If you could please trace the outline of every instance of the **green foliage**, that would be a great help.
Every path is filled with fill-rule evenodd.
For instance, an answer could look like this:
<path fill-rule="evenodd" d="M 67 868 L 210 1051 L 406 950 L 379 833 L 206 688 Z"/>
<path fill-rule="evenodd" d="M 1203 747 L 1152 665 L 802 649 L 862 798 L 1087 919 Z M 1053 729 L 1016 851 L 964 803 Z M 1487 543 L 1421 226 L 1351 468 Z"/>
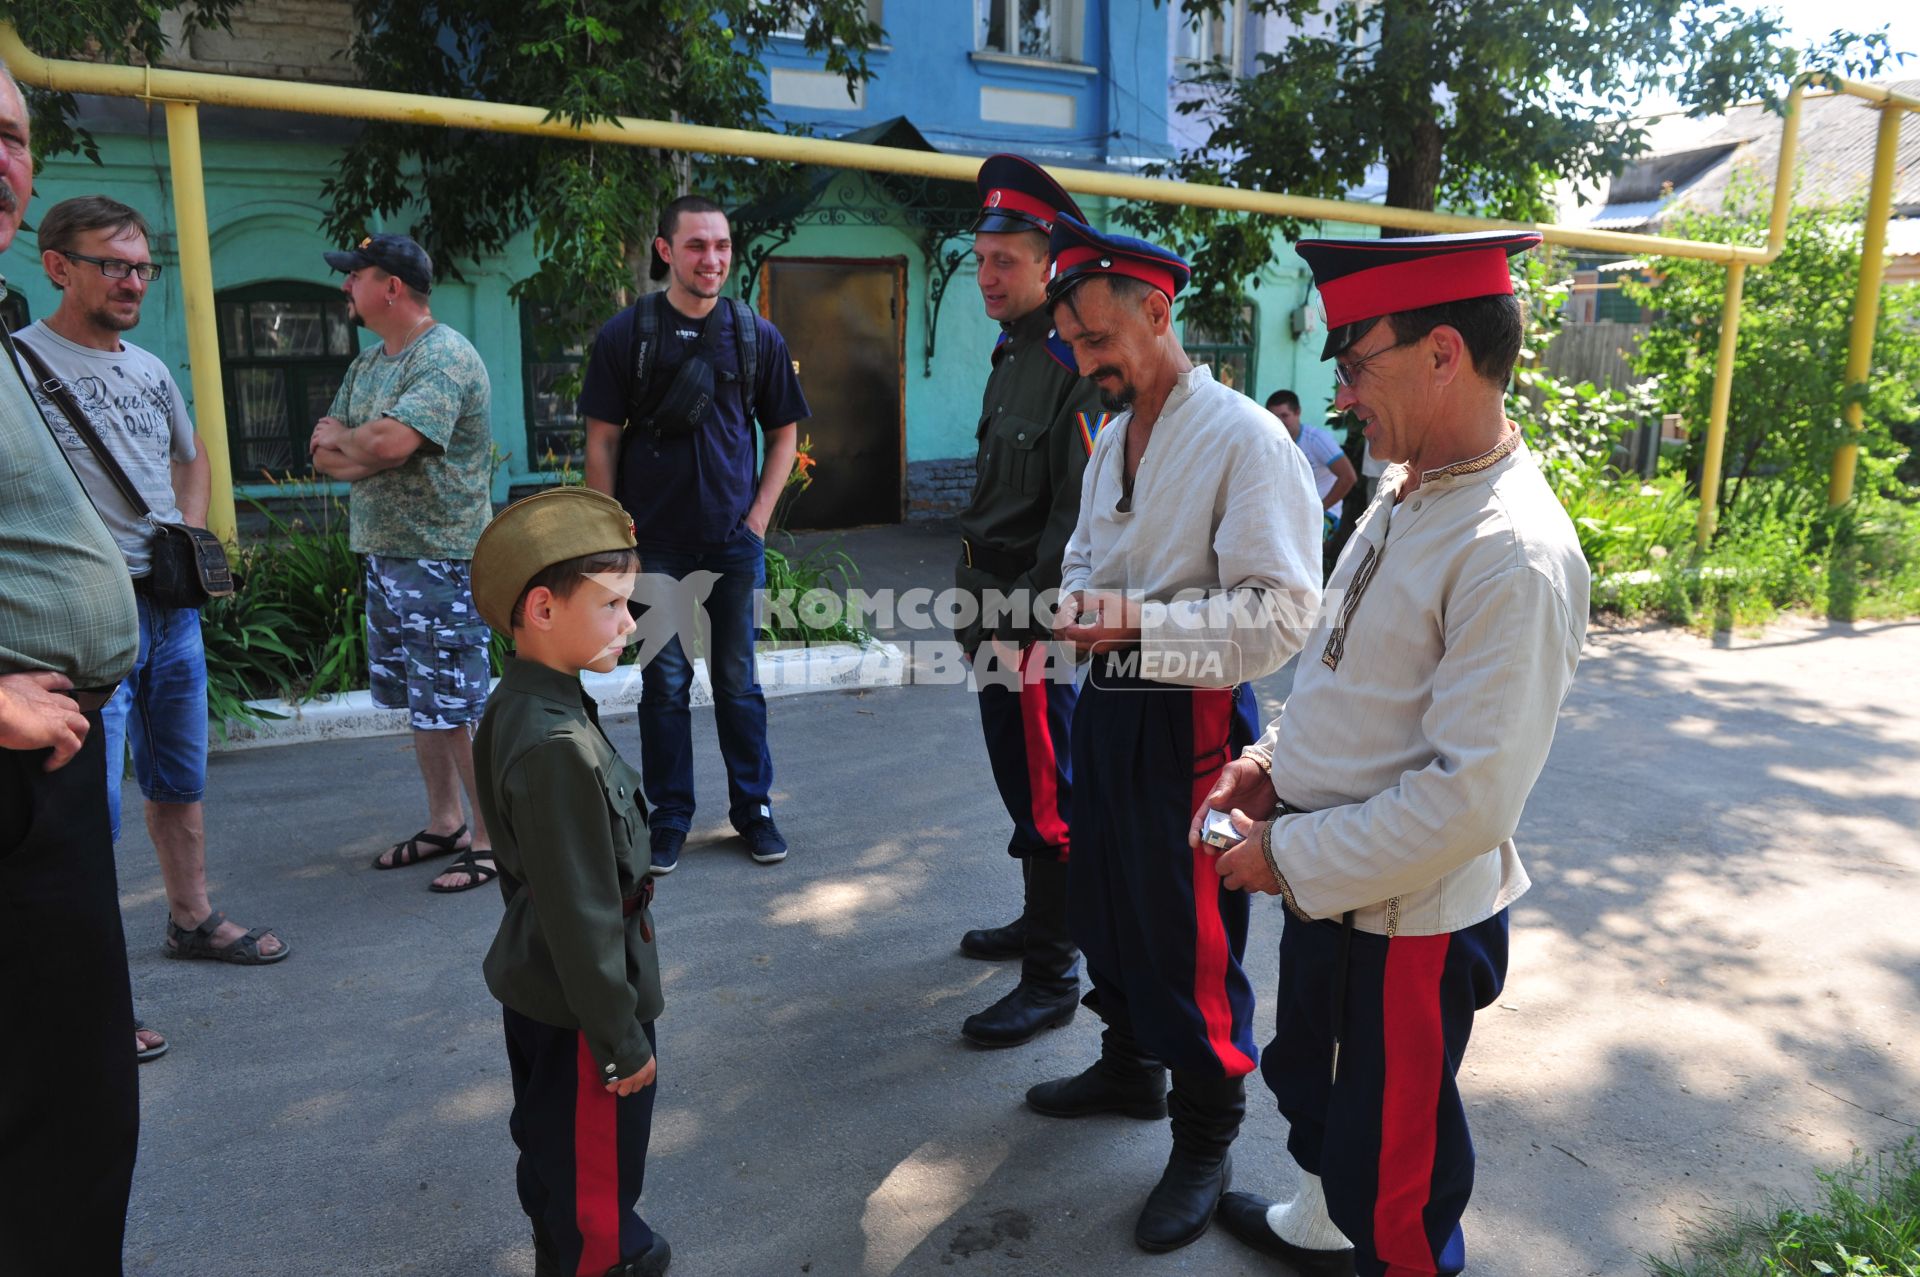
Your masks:
<path fill-rule="evenodd" d="M 567 0 L 482 0 L 452 7 L 433 0 L 354 0 L 353 58 L 369 87 L 453 98 L 546 105 L 552 117 L 585 124 L 624 115 L 726 127 L 764 127 L 769 117 L 765 91 L 754 75 L 775 32 L 802 31 L 804 45 L 853 88 L 867 78 L 866 49 L 885 34 L 867 19 L 865 0 L 769 0 L 745 5 L 709 0 L 614 0 L 588 8 Z M 657 208 L 693 186 L 727 203 L 751 200 L 799 180 L 791 166 L 675 156 L 649 149 L 373 122 L 347 150 L 337 177 L 327 183 L 329 233 L 343 240 L 360 236 L 376 217 L 419 216 L 413 227 L 443 273 L 459 276 L 458 263 L 500 251 L 512 236 L 531 228 L 539 272 L 516 285 L 516 294 L 569 313 L 598 318 L 617 309 L 650 258 Z"/>
<path fill-rule="evenodd" d="M 13 24 L 26 48 L 47 57 L 95 57 L 114 62 L 135 64 L 157 60 L 167 47 L 160 20 L 169 13 L 182 12 L 185 32 L 215 27 L 227 29 L 242 0 L 26 0 L 0 0 L 0 20 Z M 32 130 L 36 165 L 48 155 L 78 151 L 97 164 L 101 162 L 97 144 L 89 132 L 72 124 L 79 105 L 72 93 L 29 88 L 24 93 L 32 111 Z"/>
<path fill-rule="evenodd" d="M 1920 1277 L 1920 1166 L 1912 1139 L 1899 1149 L 1869 1161 L 1857 1154 L 1845 1169 L 1819 1174 L 1820 1198 L 1811 1209 L 1789 1201 L 1765 1210 L 1736 1212 L 1697 1229 L 1686 1242 L 1686 1253 L 1667 1258 L 1647 1257 L 1648 1273 L 1659 1277 Z"/>
<path fill-rule="evenodd" d="M 771 601 L 786 601 L 795 622 L 790 624 L 777 606 L 764 619 L 758 635 L 765 642 L 810 645 L 833 643 L 867 644 L 873 636 L 860 625 L 861 617 L 846 601 L 846 592 L 859 581 L 859 570 L 850 557 L 829 542 L 795 556 L 793 538 L 787 535 L 787 552 L 766 548 L 766 594 Z M 811 596 L 820 600 L 819 619 L 831 618 L 827 624 L 807 624 L 811 609 L 801 601 Z"/>
<path fill-rule="evenodd" d="M 1722 520 L 1744 500 L 1749 475 L 1779 473 L 1801 488 L 1824 488 L 1835 448 L 1843 439 L 1842 409 L 1851 398 L 1862 403 L 1866 428 L 1859 441 L 1867 451 L 1884 456 L 1898 451 L 1892 430 L 1920 419 L 1920 289 L 1896 288 L 1884 292 L 1876 330 L 1872 377 L 1862 386 L 1847 386 L 1844 367 L 1862 243 L 1859 206 L 1832 209 L 1794 208 L 1779 259 L 1746 275 L 1728 419 Z M 1652 282 L 1627 281 L 1624 292 L 1659 316 L 1635 357 L 1637 370 L 1661 378 L 1663 410 L 1682 414 L 1694 427 L 1694 468 L 1703 447 L 1719 341 L 1726 274 L 1722 265 L 1693 260 L 1658 259 L 1651 264 Z M 1730 190 L 1727 211 L 1686 215 L 1669 228 L 1675 235 L 1706 240 L 1758 242 L 1765 234 L 1770 191 L 1749 173 Z"/>
<path fill-rule="evenodd" d="M 1884 30 L 1861 37 L 1837 31 L 1824 47 L 1800 53 L 1785 45 L 1780 18 L 1717 0 L 1623 0 L 1605 5 L 1556 0 L 1249 0 L 1248 11 L 1284 15 L 1294 32 L 1243 75 L 1223 66 L 1195 77 L 1195 92 L 1176 109 L 1212 124 L 1208 141 L 1156 170 L 1185 180 L 1298 195 L 1343 198 L 1384 165 L 1388 206 L 1538 219 L 1547 213 L 1547 187 L 1557 176 L 1584 183 L 1608 177 L 1646 146 L 1644 130 L 1627 117 L 1650 94 L 1667 93 L 1702 114 L 1752 96 L 1777 102 L 1796 73 L 1819 66 L 1869 78 L 1892 58 Z M 1230 320 L 1249 281 L 1270 261 L 1272 231 L 1297 239 L 1299 228 L 1285 220 L 1136 203 L 1122 210 L 1126 221 L 1192 255 L 1197 271 L 1186 313 L 1216 329 Z M 1227 0 L 1183 0 L 1186 21 L 1223 10 Z"/>
<path fill-rule="evenodd" d="M 1888 448 L 1862 456 L 1857 499 L 1838 510 L 1827 509 L 1825 462 L 1752 477 L 1743 486 L 1741 499 L 1722 510 L 1717 538 L 1704 554 L 1695 547 L 1699 505 L 1681 454 L 1663 458 L 1660 475 L 1651 481 L 1618 470 L 1619 446 L 1627 430 L 1652 421 L 1674 404 L 1673 380 L 1696 375 L 1693 365 L 1662 365 L 1658 375 L 1627 391 L 1607 391 L 1557 380 L 1537 365 L 1558 331 L 1561 293 L 1548 283 L 1552 267 L 1532 260 L 1524 269 L 1518 290 L 1530 317 L 1524 352 L 1532 364 L 1517 371 L 1513 416 L 1521 423 L 1542 470 L 1570 517 L 1593 575 L 1595 609 L 1713 629 L 1758 626 L 1786 610 L 1813 610 L 1839 620 L 1920 614 L 1920 507 L 1897 473 L 1905 452 Z M 1669 324 L 1688 342 L 1698 341 L 1697 316 L 1668 314 L 1650 340 L 1659 349 Z M 1824 376 L 1815 358 L 1789 350 L 1780 362 L 1810 378 Z M 1757 367 L 1749 373 L 1763 382 L 1768 374 Z"/>

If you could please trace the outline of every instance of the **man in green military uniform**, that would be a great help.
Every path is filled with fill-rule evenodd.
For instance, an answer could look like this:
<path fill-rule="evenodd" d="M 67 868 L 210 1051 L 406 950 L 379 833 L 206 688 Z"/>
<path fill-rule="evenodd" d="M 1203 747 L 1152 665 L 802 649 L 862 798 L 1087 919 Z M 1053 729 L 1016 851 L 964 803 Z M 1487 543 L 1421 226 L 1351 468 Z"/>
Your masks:
<path fill-rule="evenodd" d="M 520 1152 L 517 1176 L 520 1198 L 534 1228 L 537 1274 L 650 1277 L 667 1271 L 671 1248 L 638 1214 L 655 1094 L 654 1021 L 664 1006 L 649 901 L 645 810 L 638 775 L 613 749 L 579 680 L 582 670 L 611 671 L 635 624 L 628 607 L 638 566 L 631 518 L 613 498 L 582 488 L 559 488 L 519 501 L 492 520 L 473 551 L 472 587 L 475 606 L 490 627 L 513 636 L 516 650 L 488 704 L 475 740 L 478 800 L 493 841 L 506 910 L 483 966 L 489 989 L 502 1004 L 514 1096 L 509 1128 Z"/>
<path fill-rule="evenodd" d="M 1068 730 L 1077 690 L 1046 657 L 1046 617 L 1038 614 L 1041 596 L 1059 586 L 1063 551 L 1077 521 L 1082 478 L 1094 438 L 1105 419 L 1094 382 L 1081 379 L 1070 349 L 1054 336 L 1045 303 L 1048 234 L 1060 212 L 1082 215 L 1070 195 L 1040 168 L 1014 155 L 994 155 L 983 163 L 977 181 L 983 208 L 974 226 L 976 277 L 988 315 L 1003 326 L 983 400 L 974 493 L 959 522 L 963 538 L 956 584 L 971 595 L 979 616 L 956 633 L 972 663 L 988 753 L 997 787 L 1015 827 L 1007 850 L 1022 866 L 1025 904 L 1021 916 L 1005 926 L 968 931 L 960 941 L 963 954 L 984 960 L 1021 959 L 1021 980 L 1010 993 L 964 1022 L 962 1035 L 981 1047 L 1011 1047 L 1073 1019 L 1079 996 L 1077 954 L 1065 929 L 1070 773 Z"/>

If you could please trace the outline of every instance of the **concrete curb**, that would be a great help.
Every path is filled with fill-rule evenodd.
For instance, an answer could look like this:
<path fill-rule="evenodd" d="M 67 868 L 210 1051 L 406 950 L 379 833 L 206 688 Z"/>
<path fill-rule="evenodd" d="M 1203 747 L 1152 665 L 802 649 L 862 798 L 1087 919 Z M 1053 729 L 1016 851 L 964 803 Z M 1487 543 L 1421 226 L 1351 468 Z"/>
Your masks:
<path fill-rule="evenodd" d="M 409 730 L 406 712 L 375 707 L 368 691 L 362 690 L 302 703 L 277 699 L 249 702 L 262 713 L 280 716 L 255 723 L 229 722 L 225 741 L 214 735 L 210 752 L 231 752 L 287 744 L 401 734 Z M 766 696 L 771 697 L 869 687 L 899 686 L 907 681 L 907 658 L 900 648 L 877 640 L 866 645 L 834 644 L 800 648 L 763 649 L 756 655 L 757 674 Z M 633 708 L 640 700 L 642 679 L 639 666 L 623 666 L 608 674 L 584 673 L 583 684 L 604 711 Z M 705 660 L 694 661 L 693 706 L 710 706 L 713 698 Z"/>

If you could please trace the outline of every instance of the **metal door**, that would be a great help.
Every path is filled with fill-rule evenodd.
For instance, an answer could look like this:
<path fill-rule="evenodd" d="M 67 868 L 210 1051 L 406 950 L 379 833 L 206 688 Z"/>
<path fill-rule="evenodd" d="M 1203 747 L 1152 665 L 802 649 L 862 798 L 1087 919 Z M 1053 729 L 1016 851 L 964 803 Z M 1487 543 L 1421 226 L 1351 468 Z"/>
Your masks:
<path fill-rule="evenodd" d="M 810 437 L 815 464 L 811 488 L 794 503 L 787 522 L 790 528 L 823 529 L 902 521 L 904 509 L 904 259 L 830 260 L 780 258 L 767 261 L 761 295 L 766 312 L 789 345 L 813 417 L 799 426 L 802 437 Z"/>

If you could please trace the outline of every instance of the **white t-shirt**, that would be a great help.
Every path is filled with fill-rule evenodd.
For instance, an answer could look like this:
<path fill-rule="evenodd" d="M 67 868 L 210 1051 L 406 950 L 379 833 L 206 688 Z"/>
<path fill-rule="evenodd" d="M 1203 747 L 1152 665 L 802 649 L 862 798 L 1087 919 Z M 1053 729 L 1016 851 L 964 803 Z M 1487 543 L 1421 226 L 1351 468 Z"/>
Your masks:
<path fill-rule="evenodd" d="M 1295 441 L 1310 462 L 1318 497 L 1323 507 L 1327 497 L 1336 483 L 1336 477 L 1330 467 L 1332 462 L 1343 455 L 1340 444 L 1331 433 L 1323 428 L 1302 422 L 1299 437 Z"/>
<path fill-rule="evenodd" d="M 171 463 L 187 463 L 196 459 L 195 430 L 175 381 L 159 358 L 124 341 L 119 352 L 102 351 L 68 341 L 38 321 L 14 334 L 14 341 L 30 348 L 67 387 L 112 455 L 160 522 L 183 521 L 172 485 Z M 89 447 L 55 403 L 35 386 L 33 393 L 62 448 L 121 551 L 133 576 L 145 576 L 150 569 L 151 526 L 130 506 Z"/>

